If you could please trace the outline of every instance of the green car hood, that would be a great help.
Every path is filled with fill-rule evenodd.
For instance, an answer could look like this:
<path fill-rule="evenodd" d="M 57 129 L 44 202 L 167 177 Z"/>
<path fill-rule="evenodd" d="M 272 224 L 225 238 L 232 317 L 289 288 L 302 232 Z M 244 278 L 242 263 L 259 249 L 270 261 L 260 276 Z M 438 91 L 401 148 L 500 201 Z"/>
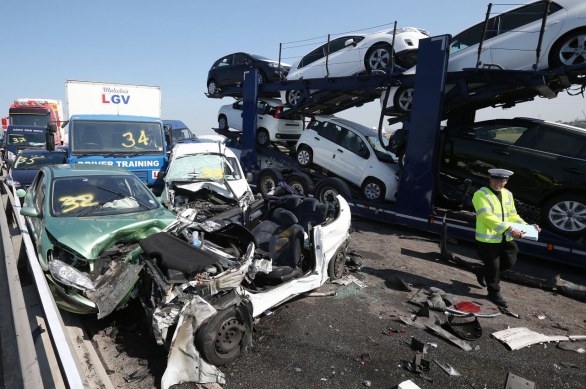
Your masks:
<path fill-rule="evenodd" d="M 67 217 L 53 218 L 51 223 L 46 226 L 47 232 L 55 238 L 59 243 L 87 259 L 96 259 L 105 250 L 117 243 L 137 242 L 155 233 L 159 232 L 176 219 L 170 211 L 160 208 L 150 211 L 107 216 L 91 217 Z"/>

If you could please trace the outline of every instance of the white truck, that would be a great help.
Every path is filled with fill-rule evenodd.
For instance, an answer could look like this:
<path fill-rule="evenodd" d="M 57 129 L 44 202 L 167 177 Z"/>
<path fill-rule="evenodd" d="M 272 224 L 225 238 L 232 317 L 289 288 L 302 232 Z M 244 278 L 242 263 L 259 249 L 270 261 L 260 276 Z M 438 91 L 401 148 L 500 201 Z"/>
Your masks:
<path fill-rule="evenodd" d="M 162 186 L 162 181 L 158 179 L 160 172 L 164 171 L 167 163 L 167 153 L 161 115 L 161 88 L 156 86 L 68 80 L 65 85 L 69 120 L 68 127 L 69 163 L 106 164 L 128 169 L 135 174 L 150 186 Z"/>

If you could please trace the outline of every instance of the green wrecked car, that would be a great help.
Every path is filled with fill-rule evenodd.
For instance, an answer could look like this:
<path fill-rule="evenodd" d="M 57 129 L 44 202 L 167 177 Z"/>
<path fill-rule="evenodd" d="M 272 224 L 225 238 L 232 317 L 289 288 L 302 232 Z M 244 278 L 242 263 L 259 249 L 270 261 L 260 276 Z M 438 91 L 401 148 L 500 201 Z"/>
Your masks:
<path fill-rule="evenodd" d="M 17 190 L 17 196 L 24 199 L 20 214 L 25 216 L 40 264 L 45 274 L 57 305 L 70 312 L 83 314 L 96 313 L 99 319 L 126 305 L 139 278 L 143 265 L 139 260 L 140 248 L 137 242 L 160 231 L 175 220 L 175 215 L 164 208 L 141 180 L 128 171 L 110 166 L 73 164 L 69 165 L 55 165 L 42 167 L 28 190 Z"/>

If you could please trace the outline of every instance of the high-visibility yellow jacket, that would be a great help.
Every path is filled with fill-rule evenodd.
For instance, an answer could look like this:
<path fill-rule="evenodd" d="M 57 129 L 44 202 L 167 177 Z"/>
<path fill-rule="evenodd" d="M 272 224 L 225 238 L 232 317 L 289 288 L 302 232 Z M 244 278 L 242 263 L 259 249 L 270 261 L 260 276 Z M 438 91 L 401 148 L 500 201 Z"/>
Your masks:
<path fill-rule="evenodd" d="M 507 241 L 513 240 L 512 235 L 504 233 L 510 228 L 510 222 L 525 223 L 516 210 L 512 193 L 506 189 L 501 189 L 502 199 L 502 205 L 497 196 L 488 187 L 484 187 L 475 192 L 472 200 L 476 213 L 476 240 L 489 243 L 501 243 L 504 234 Z"/>

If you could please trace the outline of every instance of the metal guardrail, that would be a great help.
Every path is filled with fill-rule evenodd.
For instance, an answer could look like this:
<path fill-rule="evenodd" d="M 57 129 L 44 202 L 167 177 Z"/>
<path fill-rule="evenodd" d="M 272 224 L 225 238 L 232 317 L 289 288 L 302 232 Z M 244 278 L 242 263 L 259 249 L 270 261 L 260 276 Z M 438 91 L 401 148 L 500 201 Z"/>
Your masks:
<path fill-rule="evenodd" d="M 69 327 L 65 326 L 61 314 L 54 301 L 42 269 L 39 264 L 24 217 L 20 215 L 20 203 L 11 189 L 1 182 L 2 188 L 0 217 L 1 247 L 4 253 L 4 266 L 0 266 L 0 292 L 6 291 L 11 299 L 0 302 L 0 312 L 2 316 L 2 336 L 0 340 L 0 349 L 2 353 L 2 362 L 0 386 L 8 388 L 113 388 L 106 373 L 90 342 L 86 339 L 82 329 L 74 325 Z M 23 246 L 28 260 L 26 265 L 33 279 L 31 287 L 23 287 L 18 272 L 19 259 Z M 8 222 L 8 216 L 15 222 L 11 227 Z M 93 379 L 88 379 L 86 375 L 91 375 Z M 39 300 L 34 303 L 26 300 Z"/>

